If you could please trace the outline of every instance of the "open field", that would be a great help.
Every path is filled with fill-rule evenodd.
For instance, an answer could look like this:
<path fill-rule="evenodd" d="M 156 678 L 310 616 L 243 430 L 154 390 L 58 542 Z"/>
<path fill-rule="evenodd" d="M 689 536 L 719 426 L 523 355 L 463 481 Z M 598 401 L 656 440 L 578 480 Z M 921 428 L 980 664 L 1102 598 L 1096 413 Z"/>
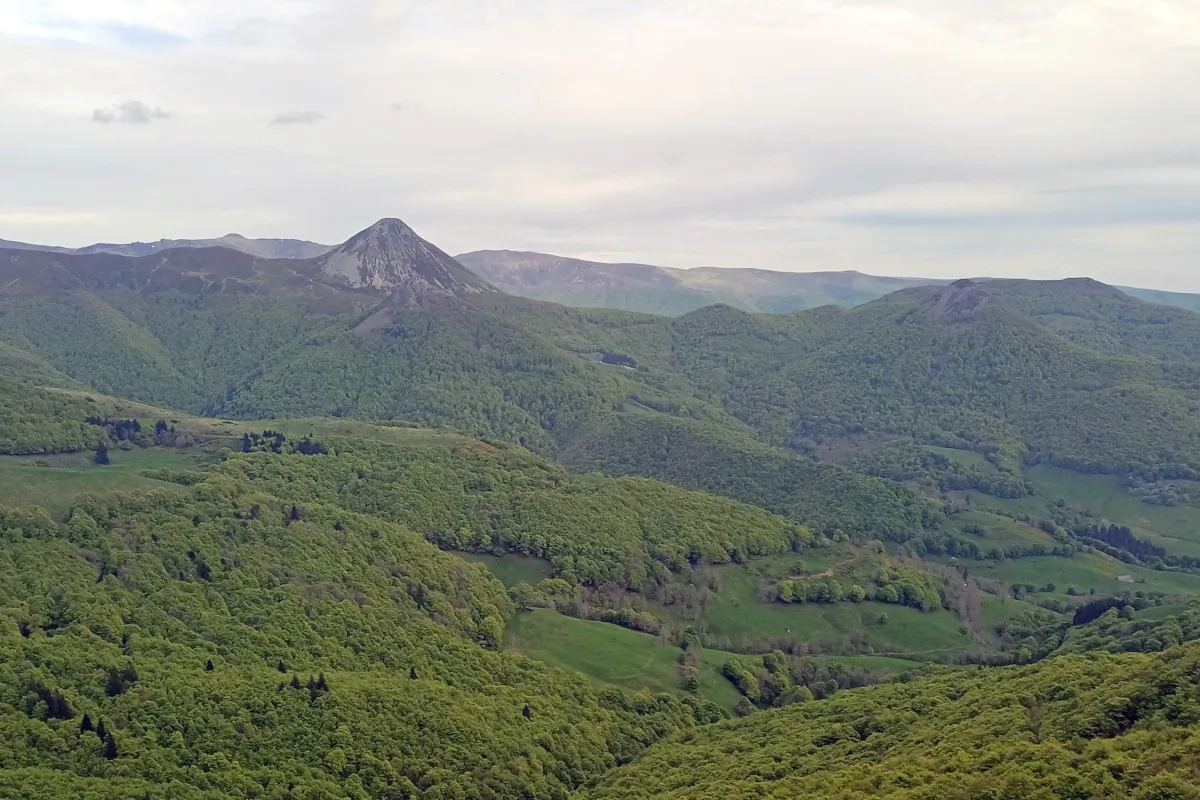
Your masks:
<path fill-rule="evenodd" d="M 505 639 L 505 646 L 552 665 L 581 672 L 600 685 L 609 684 L 632 690 L 644 689 L 681 694 L 677 661 L 681 649 L 654 636 L 603 623 L 572 618 L 544 609 L 536 609 L 516 615 L 510 623 Z M 705 648 L 700 673 L 700 690 L 702 694 L 728 710 L 732 708 L 740 696 L 720 672 L 722 666 L 733 654 Z M 893 657 L 870 655 L 831 656 L 816 656 L 818 660 L 898 674 L 920 668 L 922 662 Z"/>
<path fill-rule="evenodd" d="M 546 560 L 515 554 L 507 554 L 502 556 L 458 551 L 450 551 L 466 561 L 482 564 L 508 588 L 523 582 L 533 585 L 552 575 L 552 568 Z"/>
<path fill-rule="evenodd" d="M 1120 594 L 1131 591 L 1154 591 L 1187 597 L 1200 596 L 1200 575 L 1150 570 L 1126 564 L 1101 553 L 1079 553 L 1074 558 L 1036 557 L 994 563 L 979 563 L 972 567 L 972 573 L 980 577 L 997 579 L 1009 584 L 1020 583 L 1043 587 L 1054 583 L 1054 591 L 1042 594 L 1068 599 L 1067 589 L 1073 586 L 1079 594 L 1086 595 L 1094 588 L 1096 595 Z M 1126 581 L 1118 580 L 1121 575 L 1132 579 Z"/>
<path fill-rule="evenodd" d="M 535 609 L 529 612 L 518 614 L 510 621 L 504 645 L 550 665 L 583 673 L 599 684 L 609 684 L 632 690 L 647 689 L 658 692 L 685 693 L 679 686 L 678 658 L 681 648 L 649 635 L 609 624 L 572 618 L 544 609 Z M 741 696 L 719 672 L 728 655 L 714 651 L 705 651 L 700 677 L 700 693 L 727 709 L 731 709 Z"/>
<path fill-rule="evenodd" d="M 180 489 L 176 484 L 151 479 L 138 474 L 142 470 L 167 468 L 182 469 L 196 468 L 204 456 L 201 451 L 154 448 L 123 450 L 115 447 L 109 450 L 110 464 L 105 466 L 95 465 L 92 452 L 34 456 L 0 456 L 0 504 L 19 506 L 41 505 L 57 517 L 63 515 L 83 496 L 90 493 L 147 489 Z"/>
<path fill-rule="evenodd" d="M 1200 556 L 1200 509 L 1189 505 L 1170 507 L 1144 503 L 1126 489 L 1121 479 L 1115 476 L 1082 474 L 1047 466 L 1037 466 L 1028 470 L 1028 476 L 1042 496 L 1051 501 L 1062 499 L 1072 506 L 1090 511 L 1094 515 L 1131 527 L 1137 536 L 1151 541 L 1178 555 Z"/>

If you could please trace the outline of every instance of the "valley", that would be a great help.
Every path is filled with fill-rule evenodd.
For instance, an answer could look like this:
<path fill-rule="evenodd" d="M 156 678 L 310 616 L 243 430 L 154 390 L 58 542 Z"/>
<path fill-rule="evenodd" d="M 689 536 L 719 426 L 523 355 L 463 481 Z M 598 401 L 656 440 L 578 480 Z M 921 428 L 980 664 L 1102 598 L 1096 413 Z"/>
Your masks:
<path fill-rule="evenodd" d="M 1185 755 L 1196 720 L 1166 697 L 1188 695 L 1200 628 L 1200 318 L 1088 280 L 864 284 L 816 309 L 723 295 L 715 279 L 689 284 L 688 302 L 645 294 L 647 309 L 591 294 L 599 309 L 508 295 L 515 274 L 533 266 L 551 284 L 597 266 L 534 258 L 452 258 L 398 220 L 383 220 L 339 246 L 230 246 L 226 240 L 147 248 L 0 249 L 0 722 L 0 796 L 211 797 L 514 797 L 735 796 L 768 773 L 778 796 L 818 790 L 805 776 L 818 748 L 833 748 L 822 768 L 848 781 L 962 792 L 1029 785 L 1028 762 L 1066 759 L 1063 742 L 1108 737 L 1133 754 L 1161 748 L 1177 759 L 1142 779 L 1062 766 L 1061 773 L 1110 793 L 1200 778 Z M 950 746 L 1022 757 L 1000 778 L 963 755 L 959 778 L 900 764 L 901 755 L 939 760 Z M 998 698 L 1022 691 L 1042 733 L 1018 742 L 1016 712 Z M 622 264 L 609 278 L 684 284 L 679 272 Z M 714 754 L 722 741 L 757 752 L 735 767 Z M 933 727 L 905 741 L 898 732 L 916 723 L 964 728 L 942 741 Z M 1002 736 L 963 721 L 989 708 Z M 1064 676 L 1078 676 L 1080 707 L 1063 701 Z M 1130 709 L 1107 709 L 1102 694 L 1128 690 Z M 722 764 L 721 773 L 675 767 L 696 760 Z M 874 778 L 856 776 L 866 761 L 883 761 Z M 788 744 L 778 726 L 803 731 Z"/>

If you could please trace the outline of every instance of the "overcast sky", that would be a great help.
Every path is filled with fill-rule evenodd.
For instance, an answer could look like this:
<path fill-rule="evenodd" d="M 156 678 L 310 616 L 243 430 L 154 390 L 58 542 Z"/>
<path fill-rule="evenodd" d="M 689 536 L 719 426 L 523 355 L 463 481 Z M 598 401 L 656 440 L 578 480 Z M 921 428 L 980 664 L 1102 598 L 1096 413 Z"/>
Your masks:
<path fill-rule="evenodd" d="M 451 253 L 484 248 L 530 249 L 595 259 L 809 271 L 845 268 L 890 275 L 1058 277 L 1083 274 L 1118 283 L 1200 292 L 1200 2 L 1193 0 L 294 0 L 0 0 L 0 238 L 64 245 L 241 234 L 339 242 L 382 216 L 399 216 Z"/>

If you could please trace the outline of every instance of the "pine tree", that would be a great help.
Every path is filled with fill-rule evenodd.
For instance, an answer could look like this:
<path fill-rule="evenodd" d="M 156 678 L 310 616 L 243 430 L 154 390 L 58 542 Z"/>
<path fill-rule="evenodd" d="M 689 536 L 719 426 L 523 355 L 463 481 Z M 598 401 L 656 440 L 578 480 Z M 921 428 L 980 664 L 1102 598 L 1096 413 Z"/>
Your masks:
<path fill-rule="evenodd" d="M 80 733 L 93 732 L 95 729 L 89 714 L 85 713 L 80 726 Z"/>
<path fill-rule="evenodd" d="M 109 733 L 104 737 L 103 753 L 104 759 L 113 760 L 118 757 L 118 752 L 115 740 L 111 733 Z"/>
<path fill-rule="evenodd" d="M 94 458 L 94 462 L 98 465 L 110 465 L 110 460 L 107 447 L 105 444 L 101 444 L 96 447 Z"/>
<path fill-rule="evenodd" d="M 301 688 L 301 686 L 298 675 L 293 675 L 293 677 L 290 684 L 292 688 L 297 690 Z"/>
<path fill-rule="evenodd" d="M 322 671 L 319 675 L 318 680 L 316 686 L 319 691 L 324 692 L 328 692 L 328 685 L 325 676 Z"/>
<path fill-rule="evenodd" d="M 252 443 L 248 433 L 243 434 L 242 449 L 242 453 L 250 453 L 252 450 Z"/>
<path fill-rule="evenodd" d="M 410 667 L 409 676 L 409 680 L 417 680 L 417 675 L 415 667 Z"/>
<path fill-rule="evenodd" d="M 121 672 L 115 668 L 109 668 L 105 691 L 108 697 L 113 697 L 118 696 L 126 691 L 126 684 L 122 677 Z"/>
<path fill-rule="evenodd" d="M 213 672 L 215 668 L 212 660 L 208 659 L 205 666 L 205 672 Z"/>
<path fill-rule="evenodd" d="M 287 669 L 283 659 L 278 662 L 277 668 L 280 673 L 286 673 Z"/>
<path fill-rule="evenodd" d="M 97 723 L 95 730 L 96 734 L 99 739 L 104 740 L 107 734 L 107 730 L 105 725 L 102 719 Z"/>

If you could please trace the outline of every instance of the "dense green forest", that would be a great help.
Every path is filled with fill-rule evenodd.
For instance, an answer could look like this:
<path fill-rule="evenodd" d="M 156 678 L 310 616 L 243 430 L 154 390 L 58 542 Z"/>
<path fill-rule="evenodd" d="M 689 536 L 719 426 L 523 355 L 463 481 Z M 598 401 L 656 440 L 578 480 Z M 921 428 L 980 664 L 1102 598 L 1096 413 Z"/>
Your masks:
<path fill-rule="evenodd" d="M 1095 283 L 1000 281 L 906 290 L 852 310 L 823 308 L 783 315 L 755 315 L 718 305 L 674 319 L 599 309 L 575 310 L 491 293 L 472 299 L 426 297 L 416 304 L 370 312 L 370 298 L 317 285 L 279 286 L 254 294 L 230 290 L 196 294 L 182 281 L 158 287 L 53 289 L 0 298 L 0 337 L 26 374 L 47 382 L 77 380 L 100 391 L 186 410 L 246 418 L 343 415 L 369 419 L 406 419 L 516 441 L 548 454 L 579 447 L 584 436 L 614 416 L 639 414 L 702 422 L 715 436 L 752 439 L 812 455 L 840 442 L 852 448 L 867 434 L 908 436 L 919 443 L 977 450 L 1001 465 L 1011 478 L 979 489 L 1009 495 L 1020 490 L 1021 464 L 1048 462 L 1083 470 L 1157 477 L 1195 475 L 1200 468 L 1200 435 L 1192 396 L 1200 381 L 1200 329 L 1191 312 L 1147 304 Z"/>
<path fill-rule="evenodd" d="M 290 262 L 240 257 L 214 265 L 200 251 L 155 265 L 108 256 L 74 272 L 60 265 L 3 284 L 0 307 L 0 797 L 563 798 L 570 796 L 1195 797 L 1200 573 L 1200 328 L 1191 312 L 1155 307 L 1093 282 L 982 282 L 906 290 L 854 309 L 822 308 L 772 316 L 713 305 L 673 319 L 605 309 L 573 309 L 500 295 L 387 297 L 326 285 Z"/>
<path fill-rule="evenodd" d="M 14 382 L 5 376 L 0 378 L 0 453 L 15 454 L 76 451 L 94 447 L 108 438 L 104 430 L 86 422 L 86 418 L 93 410 L 83 397 L 41 388 L 27 383 Z"/>
<path fill-rule="evenodd" d="M 1155 656 L 1063 656 L 1030 667 L 963 671 L 835 695 L 831 700 L 803 703 L 686 733 L 648 751 L 633 764 L 613 771 L 588 798 L 986 797 L 1055 798 L 1196 798 L 1200 779 L 1200 705 L 1196 677 L 1200 669 L 1200 645 L 1193 644 Z"/>
<path fill-rule="evenodd" d="M 507 796 L 562 797 L 665 734 L 721 715 L 702 701 L 594 692 L 584 679 L 550 670 L 515 654 L 496 652 L 510 607 L 503 587 L 482 569 L 441 553 L 408 529 L 323 504 L 289 502 L 225 475 L 213 475 L 182 498 L 174 493 L 98 500 L 78 507 L 64 525 L 40 512 L 5 511 L 0 522 L 0 729 L 0 789 L 5 796 L 202 797 L 485 797 Z"/>
<path fill-rule="evenodd" d="M 519 553 L 548 560 L 557 575 L 572 583 L 619 583 L 638 591 L 649 582 L 670 583 L 670 571 L 703 564 L 721 564 L 803 548 L 814 541 L 810 531 L 752 506 L 650 480 L 634 478 L 583 480 L 520 448 L 508 446 L 406 447 L 342 439 L 322 440 L 334 453 L 316 457 L 292 454 L 253 453 L 235 456 L 220 468 L 223 474 L 271 493 L 285 492 L 301 501 L 333 504 L 404 524 L 445 549 Z"/>
<path fill-rule="evenodd" d="M 898 483 L 868 477 L 837 466 L 797 457 L 744 436 L 732 435 L 704 422 L 669 418 L 657 415 L 631 414 L 611 416 L 589 429 L 561 455 L 565 464 L 578 471 L 598 471 L 615 475 L 648 475 L 683 486 L 733 497 L 805 523 L 822 532 L 870 533 L 881 538 L 903 541 L 939 521 L 941 508 Z"/>

